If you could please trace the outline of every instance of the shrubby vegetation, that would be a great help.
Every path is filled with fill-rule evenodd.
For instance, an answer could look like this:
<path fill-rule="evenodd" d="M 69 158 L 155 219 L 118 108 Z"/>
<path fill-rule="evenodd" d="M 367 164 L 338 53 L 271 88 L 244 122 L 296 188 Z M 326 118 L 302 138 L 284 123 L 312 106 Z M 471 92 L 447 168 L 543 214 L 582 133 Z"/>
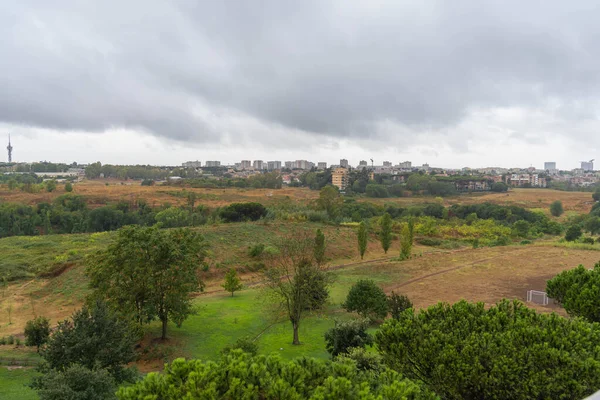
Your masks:
<path fill-rule="evenodd" d="M 348 294 L 343 306 L 348 312 L 355 312 L 362 316 L 364 319 L 379 320 L 385 318 L 388 313 L 388 307 L 386 295 L 380 287 L 372 280 L 360 280 L 353 285 Z"/>
<path fill-rule="evenodd" d="M 483 399 L 488 398 L 511 399 L 533 399 L 584 398 L 600 388 L 600 348 L 596 345 L 600 339 L 600 326 L 577 319 L 566 319 L 554 314 L 539 314 L 516 301 L 512 302 L 505 300 L 488 309 L 481 303 L 474 304 L 463 301 L 450 305 L 441 303 L 419 312 L 409 308 L 401 314 L 399 319 L 388 320 L 376 334 L 375 341 L 386 365 L 411 379 L 426 382 L 428 388 L 443 398 L 454 399 Z"/>
<path fill-rule="evenodd" d="M 594 269 L 588 270 L 581 264 L 575 269 L 564 271 L 547 282 L 547 295 L 563 306 L 569 315 L 582 317 L 593 322 L 600 322 L 600 262 L 595 264 Z"/>
<path fill-rule="evenodd" d="M 334 327 L 328 330 L 325 334 L 326 349 L 331 356 L 335 357 L 341 354 L 346 353 L 353 348 L 363 348 L 372 344 L 373 342 L 373 338 L 367 331 L 369 324 L 369 320 L 352 320 L 348 321 L 336 321 Z"/>
<path fill-rule="evenodd" d="M 303 358 L 288 362 L 282 361 L 275 356 L 254 356 L 235 351 L 224 356 L 217 362 L 177 359 L 167 366 L 162 374 L 150 373 L 140 382 L 132 386 L 120 388 L 117 396 L 121 400 L 135 400 L 143 398 L 158 398 L 166 400 L 176 400 L 186 398 L 199 398 L 248 399 L 252 398 L 297 400 L 304 399 L 373 399 L 378 398 L 423 400 L 437 398 L 420 384 L 404 379 L 401 375 L 386 368 L 379 370 L 362 370 L 357 368 L 357 363 L 348 357 L 334 362 Z"/>

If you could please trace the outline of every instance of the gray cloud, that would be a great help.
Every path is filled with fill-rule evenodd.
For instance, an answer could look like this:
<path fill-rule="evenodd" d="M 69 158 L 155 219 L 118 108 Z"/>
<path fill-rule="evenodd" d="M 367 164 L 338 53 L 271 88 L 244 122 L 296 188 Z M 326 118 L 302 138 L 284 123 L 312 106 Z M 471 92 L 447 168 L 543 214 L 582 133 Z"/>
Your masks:
<path fill-rule="evenodd" d="M 242 114 L 265 125 L 263 141 L 285 140 L 286 132 L 302 131 L 335 137 L 383 139 L 395 134 L 409 141 L 411 135 L 429 131 L 453 132 L 448 145 L 464 150 L 462 140 L 475 134 L 454 130 L 475 110 L 515 107 L 543 110 L 561 121 L 598 121 L 600 55 L 596 49 L 600 33 L 597 2 L 439 1 L 407 2 L 391 1 L 311 1 L 274 0 L 261 2 L 235 1 L 67 1 L 24 0 L 3 4 L 0 14 L 0 122 L 64 130 L 100 131 L 121 127 L 146 131 L 157 136 L 192 142 L 220 142 L 226 128 L 228 136 L 244 135 L 244 126 L 230 121 Z M 589 126 L 578 134 L 589 135 Z"/>

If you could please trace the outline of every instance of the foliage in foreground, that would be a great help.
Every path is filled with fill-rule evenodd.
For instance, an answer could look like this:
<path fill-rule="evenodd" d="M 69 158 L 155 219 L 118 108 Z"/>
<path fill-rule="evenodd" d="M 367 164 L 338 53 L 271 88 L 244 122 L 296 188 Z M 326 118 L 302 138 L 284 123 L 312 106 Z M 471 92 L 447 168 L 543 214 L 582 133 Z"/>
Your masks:
<path fill-rule="evenodd" d="M 600 262 L 594 266 L 593 270 L 588 270 L 581 265 L 574 269 L 561 272 L 547 283 L 547 295 L 563 306 L 569 315 L 582 317 L 594 322 L 600 322 Z"/>
<path fill-rule="evenodd" d="M 463 301 L 450 305 L 441 303 L 417 313 L 411 308 L 402 313 L 399 320 L 389 320 L 376 335 L 376 342 L 386 365 L 412 379 L 421 380 L 443 398 L 450 399 L 581 399 L 600 389 L 600 326 L 577 319 L 569 320 L 555 314 L 547 315 L 538 314 L 517 301 L 512 302 L 505 300 L 486 310 L 483 303 L 474 304 Z"/>
<path fill-rule="evenodd" d="M 380 371 L 358 369 L 354 361 L 347 359 L 338 362 L 320 361 L 310 358 L 301 358 L 286 363 L 275 356 L 253 356 L 235 350 L 217 362 L 178 359 L 166 366 L 163 374 L 149 373 L 144 380 L 130 387 L 122 387 L 116 395 L 121 400 L 154 399 L 171 400 L 188 399 L 284 399 L 288 400 L 305 399 L 375 399 L 379 398 L 394 399 L 435 399 L 436 397 L 418 384 L 404 378 L 397 373 L 384 368 Z"/>
<path fill-rule="evenodd" d="M 36 380 L 34 386 L 37 390 L 40 400 L 63 400 L 67 399 L 86 400 L 107 400 L 116 399 L 115 393 L 117 388 L 115 381 L 107 370 L 103 369 L 89 369 L 78 364 L 73 364 L 62 370 L 51 370 Z"/>

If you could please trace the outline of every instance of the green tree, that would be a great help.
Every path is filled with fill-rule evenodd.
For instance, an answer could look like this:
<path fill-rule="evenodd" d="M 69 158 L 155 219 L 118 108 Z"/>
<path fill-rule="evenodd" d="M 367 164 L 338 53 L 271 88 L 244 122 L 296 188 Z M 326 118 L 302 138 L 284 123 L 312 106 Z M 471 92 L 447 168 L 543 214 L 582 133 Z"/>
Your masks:
<path fill-rule="evenodd" d="M 401 243 L 400 259 L 405 260 L 410 258 L 412 253 L 412 249 L 414 236 L 414 223 L 411 218 L 408 223 L 404 225 L 402 229 L 401 236 L 400 245 Z"/>
<path fill-rule="evenodd" d="M 265 272 L 266 287 L 285 313 L 291 323 L 293 332 L 293 345 L 300 345 L 299 328 L 306 311 L 313 308 L 315 300 L 315 287 L 325 284 L 325 296 L 328 296 L 327 286 L 329 282 L 328 274 L 314 261 L 314 239 L 306 233 L 290 237 L 285 237 L 280 239 L 277 247 L 281 250 L 276 254 L 271 254 L 268 263 L 268 267 Z"/>
<path fill-rule="evenodd" d="M 228 354 L 238 349 L 253 356 L 257 355 L 258 351 L 258 346 L 255 341 L 247 337 L 237 338 L 236 342 L 223 348 L 221 351 L 222 354 Z"/>
<path fill-rule="evenodd" d="M 392 219 L 389 213 L 385 212 L 380 221 L 381 230 L 380 233 L 380 241 L 383 249 L 386 255 L 391 245 L 392 237 Z"/>
<path fill-rule="evenodd" d="M 72 182 L 66 182 L 64 187 L 66 192 L 70 192 L 69 193 L 73 191 L 73 187 L 71 183 Z"/>
<path fill-rule="evenodd" d="M 234 292 L 241 290 L 243 286 L 237 274 L 237 272 L 234 268 L 230 268 L 225 276 L 225 281 L 222 287 L 228 292 L 230 292 L 232 297 L 234 296 Z"/>
<path fill-rule="evenodd" d="M 579 319 L 567 319 L 554 314 L 539 314 L 520 303 L 505 300 L 489 308 L 482 303 L 475 304 L 461 301 L 452 305 L 440 303 L 418 312 L 410 309 L 402 313 L 399 320 L 389 319 L 375 335 L 375 341 L 386 365 L 410 379 L 426 382 L 427 386 L 443 399 L 554 399 L 565 398 L 578 399 L 587 397 L 600 387 L 600 361 L 597 348 L 600 338 L 600 329 L 595 325 Z"/>
<path fill-rule="evenodd" d="M 582 317 L 592 322 L 600 322 L 600 262 L 594 266 L 593 270 L 588 270 L 581 265 L 574 269 L 562 272 L 547 282 L 546 290 L 549 297 L 550 297 L 562 305 L 569 315 Z"/>
<path fill-rule="evenodd" d="M 197 198 L 197 194 L 195 192 L 191 191 L 189 192 L 188 192 L 186 197 L 187 201 L 187 204 L 190 209 L 191 212 L 194 212 L 195 203 Z"/>
<path fill-rule="evenodd" d="M 325 210 L 330 218 L 335 218 L 338 214 L 343 202 L 338 190 L 335 186 L 327 185 L 320 190 L 319 197 L 317 200 L 317 209 Z"/>
<path fill-rule="evenodd" d="M 10 179 L 8 182 L 8 189 L 12 191 L 13 190 L 17 187 L 17 181 L 14 179 Z"/>
<path fill-rule="evenodd" d="M 555 201 L 551 204 L 550 209 L 551 214 L 555 217 L 557 217 L 561 216 L 564 212 L 563 206 L 561 201 L 557 200 L 558 201 Z"/>
<path fill-rule="evenodd" d="M 388 308 L 387 297 L 381 288 L 372 280 L 360 280 L 353 285 L 348 294 L 343 306 L 348 312 L 356 312 L 364 318 L 368 318 L 372 320 L 382 319 L 385 318 L 388 313 Z"/>
<path fill-rule="evenodd" d="M 495 182 L 491 187 L 491 191 L 496 192 L 504 192 L 508 191 L 508 185 L 502 182 Z"/>
<path fill-rule="evenodd" d="M 47 180 L 45 186 L 47 192 L 53 192 L 55 189 L 56 191 L 56 181 L 54 180 Z"/>
<path fill-rule="evenodd" d="M 571 225 L 567 230 L 565 234 L 565 240 L 570 242 L 575 241 L 581 237 L 582 235 L 582 231 L 580 226 L 578 225 Z"/>
<path fill-rule="evenodd" d="M 358 227 L 357 234 L 358 246 L 359 252 L 361 259 L 362 260 L 366 251 L 368 242 L 368 234 L 366 225 L 364 221 L 361 221 Z"/>
<path fill-rule="evenodd" d="M 57 370 L 51 370 L 41 376 L 35 378 L 31 386 L 36 390 L 40 400 L 63 400 L 67 399 L 80 400 L 106 400 L 117 399 L 115 394 L 117 387 L 114 379 L 106 369 L 90 369 L 78 364 L 72 364 L 63 369 Z"/>
<path fill-rule="evenodd" d="M 168 321 L 172 320 L 179 327 L 192 311 L 190 294 L 203 289 L 204 285 L 197 274 L 206 254 L 206 244 L 202 235 L 188 229 L 161 230 L 156 227 L 127 226 L 120 230 L 108 249 L 97 254 L 93 259 L 88 270 L 91 286 L 95 289 L 97 294 L 105 298 L 117 309 L 132 316 L 140 324 L 146 323 L 158 317 L 162 324 L 162 339 L 166 338 Z"/>
<path fill-rule="evenodd" d="M 529 233 L 531 226 L 527 221 L 523 220 L 518 220 L 520 221 L 516 221 L 513 225 L 514 232 L 515 232 L 517 236 L 525 238 L 529 235 Z"/>
<path fill-rule="evenodd" d="M 589 232 L 590 234 L 594 235 L 600 233 L 600 217 L 594 216 L 592 216 L 587 219 L 584 224 L 585 230 Z"/>
<path fill-rule="evenodd" d="M 405 310 L 413 307 L 412 303 L 408 297 L 404 295 L 399 295 L 392 291 L 391 295 L 387 296 L 388 307 L 392 318 L 396 319 L 400 319 L 400 314 Z"/>
<path fill-rule="evenodd" d="M 320 229 L 317 229 L 315 237 L 314 248 L 314 259 L 317 265 L 322 265 L 325 259 L 325 251 L 326 247 L 325 236 Z"/>
<path fill-rule="evenodd" d="M 598 188 L 592 195 L 593 200 L 597 202 L 600 201 L 600 188 Z"/>
<path fill-rule="evenodd" d="M 38 354 L 41 346 L 47 342 L 50 335 L 50 324 L 48 318 L 47 318 L 41 316 L 27 322 L 25 328 L 24 334 L 26 339 L 25 344 L 28 346 L 36 346 Z"/>
<path fill-rule="evenodd" d="M 349 321 L 335 321 L 334 327 L 330 328 L 325 334 L 326 349 L 331 356 L 335 357 L 342 353 L 347 353 L 350 348 L 364 347 L 373 343 L 373 337 L 367 332 L 368 326 L 368 320 L 351 320 Z"/>
<path fill-rule="evenodd" d="M 208 361 L 177 359 L 165 367 L 163 373 L 150 373 L 141 381 L 133 385 L 121 387 L 117 393 L 118 400 L 156 399 L 167 400 L 192 399 L 262 399 L 269 400 L 284 399 L 289 400 L 314 399 L 346 399 L 350 400 L 367 399 L 394 399 L 433 400 L 437 397 L 427 390 L 422 383 L 416 383 L 404 378 L 399 374 L 384 367 L 379 370 L 362 371 L 357 368 L 357 362 L 349 358 L 338 361 L 328 362 L 307 357 L 285 362 L 275 355 L 253 357 L 238 350 L 225 355 L 218 362 Z"/>
<path fill-rule="evenodd" d="M 134 372 L 125 366 L 136 358 L 134 347 L 137 340 L 128 322 L 121 319 L 106 306 L 105 302 L 95 301 L 92 306 L 86 306 L 72 315 L 71 320 L 60 321 L 57 327 L 50 337 L 45 347 L 40 351 L 44 361 L 40 368 L 42 372 L 57 371 L 62 371 L 75 364 L 79 364 L 88 369 L 105 369 L 118 383 L 132 380 L 135 376 Z"/>

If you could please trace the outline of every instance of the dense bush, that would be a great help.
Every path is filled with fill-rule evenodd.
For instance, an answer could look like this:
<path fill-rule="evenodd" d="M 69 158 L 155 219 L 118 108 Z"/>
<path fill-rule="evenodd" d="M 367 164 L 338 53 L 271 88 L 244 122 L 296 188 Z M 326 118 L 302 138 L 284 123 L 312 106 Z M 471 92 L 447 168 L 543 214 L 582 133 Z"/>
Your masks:
<path fill-rule="evenodd" d="M 405 379 L 397 373 L 384 368 L 380 371 L 376 370 L 358 370 L 356 362 L 348 358 L 336 362 L 320 361 L 306 357 L 287 362 L 282 361 L 274 355 L 253 357 L 238 350 L 222 357 L 219 362 L 177 359 L 167 366 L 162 374 L 150 373 L 140 382 L 132 386 L 120 388 L 116 396 L 121 400 L 156 399 L 168 400 L 191 399 L 262 399 L 267 400 L 284 399 L 289 400 L 314 399 L 374 399 L 379 398 L 420 400 L 437 398 L 421 385 Z"/>
<path fill-rule="evenodd" d="M 437 238 L 421 238 L 417 240 L 418 243 L 425 246 L 438 246 L 442 244 L 442 240 Z"/>
<path fill-rule="evenodd" d="M 496 192 L 504 192 L 508 191 L 508 185 L 502 182 L 495 182 L 491 187 L 491 191 Z"/>
<path fill-rule="evenodd" d="M 364 318 L 368 318 L 373 320 L 382 319 L 388 314 L 388 310 L 387 297 L 381 288 L 372 280 L 359 280 L 351 288 L 343 305 L 348 312 L 356 312 Z"/>
<path fill-rule="evenodd" d="M 342 353 L 347 353 L 350 348 L 364 347 L 372 344 L 373 340 L 372 336 L 367 332 L 368 324 L 368 320 L 351 320 L 342 322 L 336 321 L 335 326 L 326 331 L 325 335 L 326 349 L 331 356 L 334 357 Z"/>
<path fill-rule="evenodd" d="M 219 215 L 226 222 L 232 222 L 255 221 L 266 216 L 267 214 L 267 209 L 262 204 L 254 202 L 250 202 L 246 203 L 233 203 L 221 209 Z"/>
<path fill-rule="evenodd" d="M 567 230 L 565 236 L 565 240 L 568 241 L 574 241 L 578 239 L 582 236 L 582 231 L 580 226 L 576 225 L 571 225 Z"/>
<path fill-rule="evenodd" d="M 574 269 L 564 271 L 548 281 L 546 290 L 549 297 L 550 297 L 563 306 L 570 315 L 583 317 L 594 322 L 600 322 L 600 262 L 594 266 L 593 270 L 588 270 L 581 265 Z"/>
<path fill-rule="evenodd" d="M 50 324 L 48 319 L 44 317 L 40 316 L 32 320 L 27 321 L 24 332 L 26 340 L 25 344 L 28 346 L 36 346 L 38 353 L 41 346 L 47 342 L 50 335 Z"/>
<path fill-rule="evenodd" d="M 221 354 L 228 354 L 236 350 L 240 350 L 244 352 L 253 356 L 256 356 L 258 352 L 258 346 L 255 341 L 247 337 L 238 338 L 232 345 L 229 345 L 222 349 Z"/>
<path fill-rule="evenodd" d="M 481 303 L 474 304 L 463 301 L 450 305 L 441 303 L 419 312 L 410 309 L 403 312 L 398 320 L 388 320 L 376 334 L 376 342 L 386 365 L 410 378 L 426 382 L 429 388 L 444 399 L 581 399 L 600 389 L 600 326 L 577 319 L 566 319 L 555 314 L 539 314 L 520 303 L 505 300 L 488 309 Z"/>
<path fill-rule="evenodd" d="M 557 217 L 561 216 L 564 212 L 563 206 L 561 201 L 557 200 L 558 201 L 555 201 L 551 204 L 550 209 L 551 214 L 555 217 Z"/>
<path fill-rule="evenodd" d="M 385 198 L 389 197 L 389 193 L 387 188 L 383 185 L 373 184 L 369 184 L 366 186 L 366 190 L 365 192 L 367 196 L 367 197 L 380 198 Z"/>
<path fill-rule="evenodd" d="M 387 299 L 388 303 L 388 307 L 391 315 L 393 319 L 399 319 L 402 312 L 405 310 L 413 307 L 413 304 L 407 296 L 399 294 L 392 292 Z"/>

